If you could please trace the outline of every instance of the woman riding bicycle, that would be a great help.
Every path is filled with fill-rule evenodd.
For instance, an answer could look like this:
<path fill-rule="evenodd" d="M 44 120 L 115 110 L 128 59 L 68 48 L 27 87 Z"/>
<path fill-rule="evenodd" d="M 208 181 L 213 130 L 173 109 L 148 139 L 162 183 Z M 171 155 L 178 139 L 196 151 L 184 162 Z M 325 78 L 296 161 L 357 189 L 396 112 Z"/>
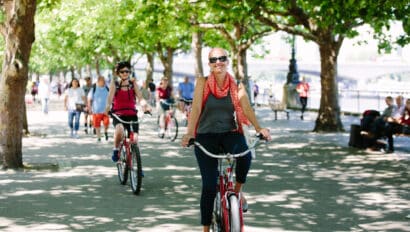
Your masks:
<path fill-rule="evenodd" d="M 170 110 L 170 104 L 174 103 L 172 91 L 172 87 L 168 85 L 168 78 L 164 77 L 161 80 L 156 92 L 156 99 L 158 112 L 160 117 L 159 116 L 159 120 L 160 132 L 159 133 L 160 137 L 163 137 L 165 132 L 165 116 L 167 111 Z"/>
<path fill-rule="evenodd" d="M 110 110 L 116 114 L 119 115 L 122 120 L 127 121 L 138 121 L 137 112 L 135 108 L 136 104 L 136 97 L 137 97 L 142 107 L 144 107 L 144 111 L 149 109 L 146 102 L 143 98 L 135 79 L 130 79 L 131 67 L 130 63 L 126 61 L 122 61 L 116 64 L 115 69 L 116 74 L 120 79 L 118 82 L 113 78 L 110 85 L 109 90 L 105 112 L 107 115 Z M 113 150 L 112 159 L 114 162 L 118 162 L 118 149 L 124 135 L 124 128 L 128 131 L 131 129 L 129 124 L 124 125 L 114 118 L 113 119 L 113 124 L 115 128 L 114 137 L 114 146 Z M 138 134 L 139 124 L 133 124 L 133 129 L 136 134 Z"/>
<path fill-rule="evenodd" d="M 209 151 L 213 153 L 219 153 L 221 147 L 225 152 L 234 153 L 239 153 L 248 149 L 242 129 L 242 124 L 252 124 L 257 132 L 263 135 L 264 139 L 271 139 L 268 129 L 260 127 L 255 114 L 249 102 L 245 87 L 242 83 L 238 85 L 232 76 L 227 72 L 228 62 L 227 52 L 221 48 L 212 48 L 209 54 L 209 65 L 211 72 L 209 76 L 204 78 L 198 78 L 195 88 L 192 109 L 188 123 L 187 133 L 183 137 L 181 145 L 186 146 L 191 138 L 194 138 Z M 204 226 L 202 231 L 209 231 L 209 227 L 211 223 L 214 201 L 216 194 L 217 178 L 218 174 L 217 169 L 218 162 L 217 159 L 209 157 L 195 146 L 195 153 L 202 178 L 202 189 L 200 206 L 201 210 L 201 224 Z M 244 183 L 251 164 L 251 153 L 237 159 L 237 166 L 235 171 L 236 179 L 234 190 L 239 193 Z"/>

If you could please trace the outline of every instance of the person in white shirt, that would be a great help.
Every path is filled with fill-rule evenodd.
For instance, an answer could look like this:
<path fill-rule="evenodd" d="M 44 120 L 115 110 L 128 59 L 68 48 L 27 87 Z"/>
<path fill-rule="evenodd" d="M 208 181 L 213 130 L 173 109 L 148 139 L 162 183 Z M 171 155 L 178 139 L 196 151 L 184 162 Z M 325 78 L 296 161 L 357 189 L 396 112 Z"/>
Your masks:
<path fill-rule="evenodd" d="M 70 134 L 72 138 L 78 138 L 78 133 L 81 113 L 84 109 L 86 101 L 84 90 L 81 88 L 78 79 L 73 78 L 66 92 L 64 100 L 64 106 L 66 111 L 67 109 L 68 113 L 68 124 L 71 130 Z M 74 124 L 73 123 L 73 119 L 74 121 L 75 119 Z"/>
<path fill-rule="evenodd" d="M 47 78 L 43 78 L 40 82 L 38 88 L 38 95 L 41 101 L 42 111 L 44 114 L 48 114 L 48 105 L 51 91 L 48 79 Z"/>
<path fill-rule="evenodd" d="M 399 120 L 402 116 L 404 112 L 405 106 L 404 101 L 404 97 L 401 95 L 400 95 L 395 98 L 397 108 L 395 110 L 392 114 L 392 118 L 393 117 L 395 121 Z"/>

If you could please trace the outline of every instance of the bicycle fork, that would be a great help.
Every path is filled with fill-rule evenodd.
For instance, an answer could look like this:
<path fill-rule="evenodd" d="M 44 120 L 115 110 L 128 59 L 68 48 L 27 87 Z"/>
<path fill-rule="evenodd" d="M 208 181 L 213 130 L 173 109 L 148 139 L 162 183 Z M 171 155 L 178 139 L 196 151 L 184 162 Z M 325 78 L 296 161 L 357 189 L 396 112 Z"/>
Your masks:
<path fill-rule="evenodd" d="M 228 167 L 226 168 L 223 176 L 220 176 L 220 184 L 223 183 L 224 185 L 221 189 L 221 203 L 223 218 L 222 218 L 225 232 L 226 231 L 230 231 L 231 222 L 230 219 L 230 211 L 231 209 L 229 201 L 230 197 L 234 195 L 236 198 L 238 202 L 239 207 L 239 211 L 240 227 L 242 232 L 243 230 L 243 216 L 242 211 L 241 194 L 234 191 L 234 189 L 233 182 L 234 184 L 233 175 L 233 168 L 235 163 L 229 160 L 228 161 Z"/>

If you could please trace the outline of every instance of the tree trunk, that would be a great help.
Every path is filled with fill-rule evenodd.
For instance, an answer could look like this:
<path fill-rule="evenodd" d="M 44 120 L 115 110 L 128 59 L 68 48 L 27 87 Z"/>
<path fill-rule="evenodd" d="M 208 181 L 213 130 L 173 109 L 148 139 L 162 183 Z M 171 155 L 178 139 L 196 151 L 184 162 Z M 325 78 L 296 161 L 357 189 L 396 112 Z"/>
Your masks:
<path fill-rule="evenodd" d="M 72 66 L 70 66 L 70 70 L 72 79 L 76 78 L 75 77 L 75 68 Z"/>
<path fill-rule="evenodd" d="M 86 76 L 91 77 L 92 77 L 92 74 L 91 65 L 87 64 L 86 67 Z M 80 74 L 80 78 L 81 80 L 81 76 Z M 79 71 L 81 70 L 80 68 Z"/>
<path fill-rule="evenodd" d="M 147 59 L 147 63 L 145 68 L 146 74 L 146 81 L 148 85 L 149 80 L 153 80 L 154 66 L 154 54 L 152 53 L 146 53 Z"/>
<path fill-rule="evenodd" d="M 97 77 L 101 76 L 100 67 L 99 59 L 97 57 L 95 63 L 96 73 Z"/>
<path fill-rule="evenodd" d="M 335 132 L 344 131 L 340 116 L 340 108 L 338 98 L 337 71 L 337 59 L 340 46 L 336 44 L 333 40 L 329 39 L 323 39 L 319 45 L 320 54 L 321 60 L 321 95 L 320 106 L 319 111 L 314 130 L 316 132 Z"/>
<path fill-rule="evenodd" d="M 175 50 L 176 49 L 170 48 L 172 47 L 167 47 L 166 50 L 166 54 L 164 54 L 162 50 L 158 51 L 160 58 L 161 61 L 164 67 L 163 75 L 168 78 L 168 85 L 172 87 L 173 86 L 173 82 L 172 78 L 173 70 L 172 66 L 173 64 L 173 54 Z"/>
<path fill-rule="evenodd" d="M 40 75 L 37 71 L 35 78 L 36 83 L 39 83 L 40 77 Z"/>
<path fill-rule="evenodd" d="M 78 79 L 82 79 L 83 78 L 82 73 L 82 67 L 80 66 L 77 67 Z M 89 77 L 91 77 L 91 68 L 90 67 L 90 71 L 88 74 L 87 72 L 87 76 L 89 73 Z"/>
<path fill-rule="evenodd" d="M 195 76 L 198 77 L 203 77 L 204 75 L 203 71 L 202 58 L 202 33 L 199 31 L 194 31 L 192 35 L 192 49 L 194 53 L 195 59 Z"/>
<path fill-rule="evenodd" d="M 53 74 L 50 70 L 49 75 L 49 80 L 48 78 L 49 83 L 51 83 L 53 78 Z"/>
<path fill-rule="evenodd" d="M 0 84 L 0 157 L 3 162 L 3 168 L 19 168 L 23 167 L 22 156 L 22 136 L 24 115 L 25 93 L 28 77 L 28 65 L 32 44 L 34 41 L 34 18 L 36 7 L 36 0 L 15 0 L 13 1 L 3 1 L 5 16 L 4 22 L 1 26 L 1 30 L 5 43 L 5 49 Z"/>

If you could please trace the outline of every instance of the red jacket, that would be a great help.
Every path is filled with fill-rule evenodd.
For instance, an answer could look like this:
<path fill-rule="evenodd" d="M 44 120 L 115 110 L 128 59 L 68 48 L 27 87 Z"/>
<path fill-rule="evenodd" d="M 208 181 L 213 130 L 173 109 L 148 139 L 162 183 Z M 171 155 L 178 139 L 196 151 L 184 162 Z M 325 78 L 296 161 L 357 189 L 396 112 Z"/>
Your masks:
<path fill-rule="evenodd" d="M 405 109 L 403 115 L 401 118 L 401 124 L 407 125 L 410 126 L 410 110 L 406 108 Z"/>

